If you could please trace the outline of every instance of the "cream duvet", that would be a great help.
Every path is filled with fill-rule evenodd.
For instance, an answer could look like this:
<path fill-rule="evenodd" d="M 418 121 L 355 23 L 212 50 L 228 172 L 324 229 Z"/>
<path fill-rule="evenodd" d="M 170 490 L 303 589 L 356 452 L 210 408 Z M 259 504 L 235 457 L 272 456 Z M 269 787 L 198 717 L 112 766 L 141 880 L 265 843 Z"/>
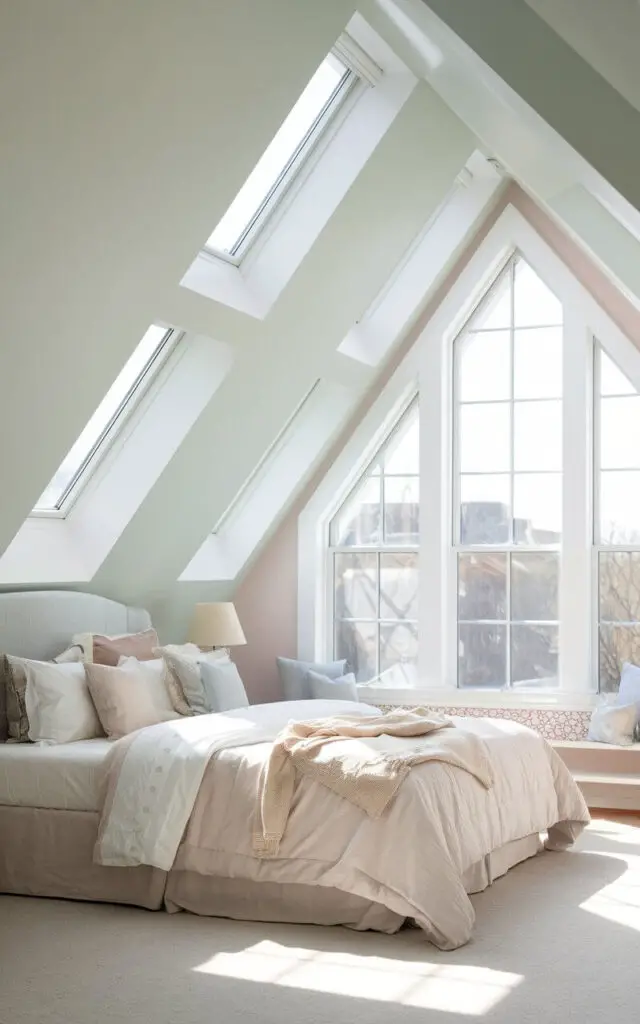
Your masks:
<path fill-rule="evenodd" d="M 466 871 L 501 846 L 533 833 L 548 831 L 547 848 L 563 849 L 574 841 L 590 818 L 584 800 L 562 760 L 538 734 L 513 722 L 484 719 L 453 719 L 456 727 L 482 740 L 491 764 L 493 783 L 488 789 L 473 774 L 447 763 L 432 761 L 414 766 L 381 816 L 374 818 L 316 781 L 301 776 L 297 781 L 285 830 L 275 857 L 257 857 L 252 844 L 262 771 L 279 733 L 291 722 L 341 715 L 378 715 L 377 709 L 349 702 L 301 701 L 255 706 L 228 713 L 178 720 L 147 728 L 115 744 L 107 765 L 106 794 L 95 859 L 104 865 L 148 865 L 223 877 L 332 887 L 381 904 L 401 916 L 414 919 L 434 943 L 447 950 L 469 941 L 475 917 L 462 880 Z"/>

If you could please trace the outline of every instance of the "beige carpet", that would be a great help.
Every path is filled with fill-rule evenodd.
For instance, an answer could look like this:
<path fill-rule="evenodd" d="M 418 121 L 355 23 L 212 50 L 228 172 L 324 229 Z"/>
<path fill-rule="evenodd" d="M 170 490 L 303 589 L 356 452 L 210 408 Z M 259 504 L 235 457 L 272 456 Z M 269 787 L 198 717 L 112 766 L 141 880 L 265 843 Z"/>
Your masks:
<path fill-rule="evenodd" d="M 241 1021 L 268 1024 L 450 1024 L 481 1018 L 489 1024 L 519 1024 L 575 1021 L 581 1024 L 631 1022 L 640 1016 L 640 829 L 598 820 L 571 854 L 544 854 L 520 866 L 474 900 L 478 916 L 474 941 L 456 953 L 440 953 L 411 930 L 391 937 L 336 929 L 239 923 L 191 916 L 155 914 L 135 909 L 0 896 L 0 1024 L 230 1024 Z"/>

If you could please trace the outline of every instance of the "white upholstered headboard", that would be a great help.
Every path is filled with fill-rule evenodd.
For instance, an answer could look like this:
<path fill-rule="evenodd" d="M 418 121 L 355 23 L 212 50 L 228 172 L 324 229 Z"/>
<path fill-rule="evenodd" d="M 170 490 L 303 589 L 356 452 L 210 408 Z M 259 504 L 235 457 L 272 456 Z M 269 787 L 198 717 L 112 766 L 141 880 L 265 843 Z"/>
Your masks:
<path fill-rule="evenodd" d="M 96 595 L 70 591 L 32 591 L 22 592 L 0 593 L 0 652 L 40 660 L 51 659 L 63 651 L 74 633 L 89 632 L 111 635 L 135 632 L 148 628 L 151 624 L 149 613 L 143 609 L 130 607 Z"/>

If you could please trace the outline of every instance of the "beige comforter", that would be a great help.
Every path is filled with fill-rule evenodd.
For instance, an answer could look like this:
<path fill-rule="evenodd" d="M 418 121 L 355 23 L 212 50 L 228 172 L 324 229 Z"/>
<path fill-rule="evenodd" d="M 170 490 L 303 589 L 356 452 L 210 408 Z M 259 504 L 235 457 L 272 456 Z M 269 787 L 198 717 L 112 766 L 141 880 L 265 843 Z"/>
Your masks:
<path fill-rule="evenodd" d="M 493 783 L 493 774 L 486 746 L 482 740 L 469 731 L 456 728 L 452 720 L 422 708 L 408 709 L 401 708 L 378 716 L 342 715 L 305 722 L 290 722 L 276 740 L 261 773 L 253 848 L 259 856 L 276 856 L 287 823 L 297 777 L 301 776 L 325 786 L 363 811 L 370 817 L 380 817 L 412 768 L 430 761 L 443 762 L 468 772 L 488 789 Z"/>
<path fill-rule="evenodd" d="M 316 781 L 301 776 L 296 781 L 286 828 L 276 857 L 261 858 L 253 850 L 253 828 L 261 775 L 275 739 L 288 722 L 344 712 L 366 716 L 379 714 L 367 706 L 303 701 L 253 707 L 244 711 L 173 722 L 143 730 L 129 746 L 114 751 L 96 859 L 105 864 L 151 863 L 162 867 L 168 857 L 174 869 L 221 877 L 333 887 L 382 904 L 401 916 L 414 919 L 432 941 L 445 950 L 455 948 L 469 940 L 475 916 L 462 880 L 464 873 L 493 851 L 516 839 L 549 829 L 548 848 L 561 849 L 571 844 L 590 818 L 583 799 L 564 763 L 538 734 L 513 722 L 485 719 L 453 719 L 458 729 L 480 738 L 486 747 L 495 783 L 488 789 L 470 772 L 436 760 L 413 767 L 382 815 L 376 819 Z M 195 748 L 204 765 L 196 781 L 185 782 L 184 767 Z M 173 821 L 171 838 L 166 822 Z"/>

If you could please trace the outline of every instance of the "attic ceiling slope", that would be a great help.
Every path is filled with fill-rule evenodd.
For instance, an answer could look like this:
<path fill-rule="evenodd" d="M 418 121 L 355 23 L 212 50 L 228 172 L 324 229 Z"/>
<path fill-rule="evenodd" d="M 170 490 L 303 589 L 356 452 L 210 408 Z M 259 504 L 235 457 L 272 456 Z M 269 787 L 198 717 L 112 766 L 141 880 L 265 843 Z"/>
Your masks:
<path fill-rule="evenodd" d="M 370 158 L 264 324 L 264 332 L 254 345 L 243 346 L 229 375 L 107 557 L 94 580 L 96 587 L 117 588 L 130 600 L 150 592 L 160 592 L 173 585 L 263 457 L 314 380 L 325 377 L 343 337 L 379 293 L 419 231 L 450 192 L 457 174 L 476 147 L 476 140 L 425 83 L 416 90 Z M 354 405 L 361 392 L 356 383 L 352 389 Z"/>
<path fill-rule="evenodd" d="M 636 209 L 640 211 L 640 179 L 636 171 L 640 163 L 640 113 L 603 78 L 541 18 L 522 0 L 485 0 L 481 3 L 470 3 L 465 0 L 424 0 L 422 1 L 509 85 Z"/>
<path fill-rule="evenodd" d="M 149 325 L 162 315 L 163 294 L 174 288 L 296 96 L 351 16 L 354 6 L 347 0 L 329 0 L 310 7 L 293 0 L 237 0 L 233 4 L 164 0 L 91 4 L 78 0 L 57 4 L 25 0 L 0 5 L 0 92 L 13 100 L 0 111 L 0 127 L 7 154 L 0 166 L 0 193 L 3 197 L 0 297 L 3 313 L 0 377 L 2 383 L 0 471 L 5 484 L 0 520 L 0 552 L 11 540 Z"/>
<path fill-rule="evenodd" d="M 530 7 L 541 17 L 600 74 L 638 110 L 640 110 L 640 79 L 638 75 L 638 42 L 640 38 L 640 4 L 634 0 L 540 0 L 526 0 Z"/>

